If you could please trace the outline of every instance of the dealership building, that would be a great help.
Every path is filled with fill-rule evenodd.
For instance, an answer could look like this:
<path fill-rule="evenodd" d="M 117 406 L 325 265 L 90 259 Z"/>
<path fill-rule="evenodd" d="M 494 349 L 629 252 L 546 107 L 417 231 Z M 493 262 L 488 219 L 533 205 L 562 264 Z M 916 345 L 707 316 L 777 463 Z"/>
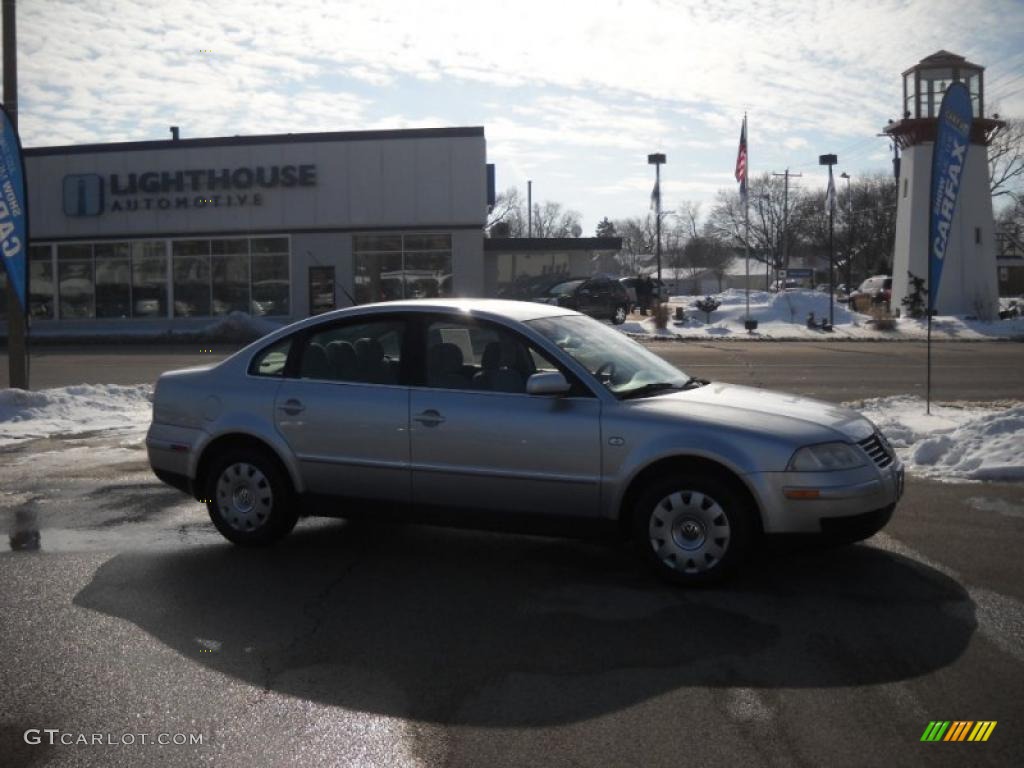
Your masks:
<path fill-rule="evenodd" d="M 287 321 L 357 302 L 485 293 L 484 223 L 494 195 L 493 167 L 488 167 L 483 127 L 437 129 L 319 133 L 192 139 L 32 148 L 25 150 L 30 220 L 29 286 L 32 329 L 106 332 L 202 328 L 235 311 Z"/>

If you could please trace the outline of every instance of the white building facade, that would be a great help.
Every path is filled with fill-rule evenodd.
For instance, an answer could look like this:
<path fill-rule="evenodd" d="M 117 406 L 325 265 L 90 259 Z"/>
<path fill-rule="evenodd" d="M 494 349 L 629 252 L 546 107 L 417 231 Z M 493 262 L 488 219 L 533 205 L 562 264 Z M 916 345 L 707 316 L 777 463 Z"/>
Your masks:
<path fill-rule="evenodd" d="M 398 298 L 482 294 L 484 287 L 483 229 L 493 192 L 493 171 L 487 167 L 483 127 L 231 137 L 25 149 L 30 218 L 29 292 L 32 327 L 103 332 L 200 328 L 235 311 L 287 321 L 351 304 Z"/>

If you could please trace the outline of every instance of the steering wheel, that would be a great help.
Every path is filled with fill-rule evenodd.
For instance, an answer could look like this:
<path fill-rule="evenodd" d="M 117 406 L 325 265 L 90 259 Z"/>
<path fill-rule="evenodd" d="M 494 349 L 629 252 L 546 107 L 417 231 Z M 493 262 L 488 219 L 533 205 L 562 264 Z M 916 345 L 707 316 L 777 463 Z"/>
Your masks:
<path fill-rule="evenodd" d="M 596 378 L 603 383 L 610 381 L 614 377 L 616 369 L 615 363 L 612 361 L 607 361 L 597 368 L 594 374 Z"/>

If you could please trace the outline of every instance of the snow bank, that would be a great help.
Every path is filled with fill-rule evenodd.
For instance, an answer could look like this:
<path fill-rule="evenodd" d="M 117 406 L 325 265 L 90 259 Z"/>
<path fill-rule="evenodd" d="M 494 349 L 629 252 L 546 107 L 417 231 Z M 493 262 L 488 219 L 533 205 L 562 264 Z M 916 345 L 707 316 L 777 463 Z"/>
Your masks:
<path fill-rule="evenodd" d="M 77 385 L 31 392 L 15 389 L 0 390 L 0 446 L 28 439 L 77 434 L 99 430 L 122 429 L 144 432 L 150 419 L 151 411 L 152 386 L 147 384 L 127 386 L 109 384 L 105 385 Z"/>
<path fill-rule="evenodd" d="M 744 326 L 746 315 L 746 295 L 743 290 L 731 289 L 714 295 L 722 304 L 711 316 L 711 324 L 705 324 L 706 315 L 694 307 L 700 296 L 672 296 L 669 301 L 672 314 L 678 305 L 684 308 L 687 319 L 679 326 L 671 319 L 665 331 L 657 331 L 651 318 L 632 320 L 619 327 L 624 332 L 643 336 L 699 338 L 776 339 L 883 339 L 892 340 L 925 339 L 927 332 L 926 321 L 900 317 L 892 330 L 881 330 L 875 327 L 869 315 L 850 311 L 845 304 L 836 302 L 833 309 L 834 329 L 831 333 L 806 328 L 807 315 L 812 311 L 818 321 L 829 317 L 829 297 L 827 293 L 808 290 L 792 290 L 777 293 L 750 291 L 750 314 L 758 323 L 758 330 L 748 334 Z M 960 339 L 1013 338 L 1024 337 L 1024 317 L 990 322 L 940 316 L 933 319 L 933 339 L 942 340 Z"/>
<path fill-rule="evenodd" d="M 881 429 L 911 473 L 936 479 L 961 480 L 1024 481 L 1024 403 L 1018 402 L 1003 406 L 959 404 L 932 405 L 931 415 L 925 415 L 925 404 L 922 398 L 911 396 L 896 396 L 866 400 L 848 404 L 861 412 Z"/>

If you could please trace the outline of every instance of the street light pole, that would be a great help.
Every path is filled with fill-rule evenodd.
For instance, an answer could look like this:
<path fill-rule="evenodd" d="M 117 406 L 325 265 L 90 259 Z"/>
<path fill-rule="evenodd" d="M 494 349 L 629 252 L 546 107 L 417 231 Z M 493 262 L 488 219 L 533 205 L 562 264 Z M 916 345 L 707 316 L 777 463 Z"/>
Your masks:
<path fill-rule="evenodd" d="M 846 267 L 846 290 L 848 295 L 852 289 L 852 259 L 853 229 L 854 224 L 853 211 L 853 205 L 851 187 L 851 177 L 848 173 L 843 172 L 840 177 L 846 179 L 848 195 L 848 241 Z"/>
<path fill-rule="evenodd" d="M 827 197 L 827 204 L 829 215 L 829 295 L 830 299 L 829 310 L 829 323 L 830 329 L 834 324 L 834 281 L 835 277 L 834 270 L 834 227 L 835 193 L 832 168 L 837 162 L 837 157 L 834 153 L 819 156 L 819 165 L 826 165 L 829 169 L 829 177 Z"/>
<path fill-rule="evenodd" d="M 656 294 L 658 298 L 656 301 L 660 303 L 662 279 L 661 242 L 661 203 L 660 180 L 660 165 L 666 163 L 666 158 L 665 154 L 659 153 L 648 155 L 648 163 L 654 165 L 656 169 L 655 199 L 656 247 L 656 256 L 658 285 Z"/>

